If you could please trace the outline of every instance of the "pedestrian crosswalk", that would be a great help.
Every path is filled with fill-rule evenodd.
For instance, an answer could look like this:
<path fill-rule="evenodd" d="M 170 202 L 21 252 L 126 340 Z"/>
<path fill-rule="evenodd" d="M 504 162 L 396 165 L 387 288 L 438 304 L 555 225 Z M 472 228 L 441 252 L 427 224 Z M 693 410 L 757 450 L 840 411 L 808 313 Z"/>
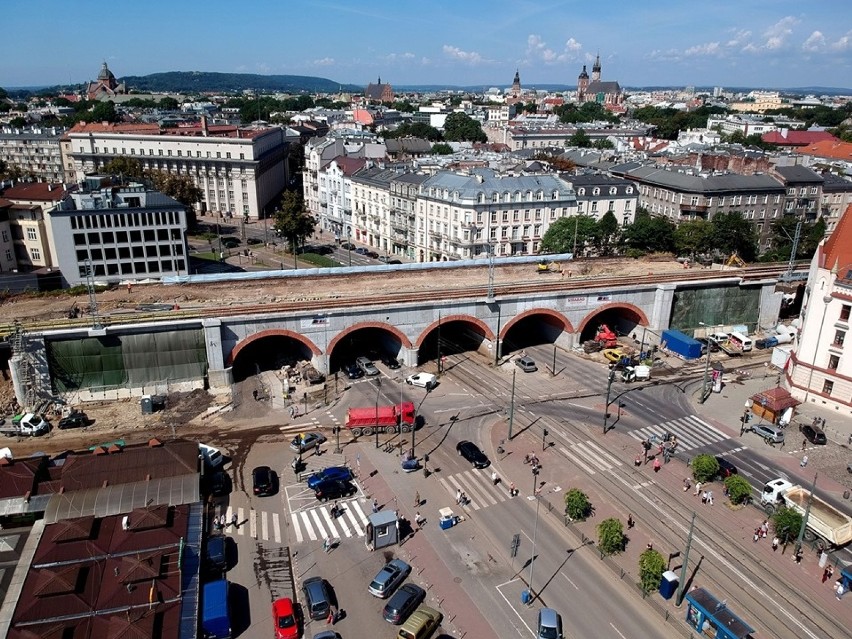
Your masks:
<path fill-rule="evenodd" d="M 235 509 L 229 506 L 224 514 L 228 524 L 224 527 L 224 533 L 240 536 L 248 536 L 266 541 L 273 540 L 277 543 L 282 543 L 281 519 L 278 513 L 273 513 L 251 509 L 247 510 L 241 507 Z M 236 526 L 229 523 L 234 520 L 236 515 Z"/>
<path fill-rule="evenodd" d="M 691 450 L 729 439 L 729 436 L 695 415 L 690 415 L 683 417 L 629 432 L 631 436 L 640 441 L 646 440 L 653 436 L 662 437 L 666 432 L 670 432 L 677 437 L 679 450 Z"/>
<path fill-rule="evenodd" d="M 478 510 L 505 501 L 510 498 L 509 493 L 510 486 L 501 481 L 495 485 L 492 479 L 490 470 L 472 469 L 442 478 L 438 481 L 454 499 L 459 491 L 463 492 L 469 500 L 465 507 L 470 510 Z"/>
<path fill-rule="evenodd" d="M 604 472 L 610 471 L 615 468 L 622 465 L 622 462 L 614 456 L 606 451 L 596 443 L 590 440 L 582 442 L 572 442 L 568 443 L 568 447 L 560 446 L 559 451 L 579 467 L 590 475 L 594 475 L 597 471 Z"/>

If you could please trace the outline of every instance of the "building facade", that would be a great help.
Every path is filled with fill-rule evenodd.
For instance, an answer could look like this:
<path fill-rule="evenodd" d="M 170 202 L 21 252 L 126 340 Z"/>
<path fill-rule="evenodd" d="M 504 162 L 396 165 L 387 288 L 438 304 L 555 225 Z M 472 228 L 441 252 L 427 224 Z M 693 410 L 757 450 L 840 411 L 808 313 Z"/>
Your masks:
<path fill-rule="evenodd" d="M 607 212 L 612 212 L 619 224 L 625 226 L 633 222 L 638 204 L 638 190 L 635 184 L 628 180 L 616 178 L 603 174 L 586 174 L 573 176 L 562 176 L 566 181 L 571 183 L 575 191 L 577 200 L 577 214 L 590 216 L 598 220 Z"/>
<path fill-rule="evenodd" d="M 7 272 L 27 272 L 43 269 L 51 269 L 57 265 L 55 255 L 52 251 L 50 232 L 47 226 L 47 213 L 68 195 L 64 184 L 53 184 L 45 182 L 22 182 L 3 190 L 0 196 L 0 270 Z"/>
<path fill-rule="evenodd" d="M 596 102 L 606 105 L 621 105 L 624 101 L 625 95 L 617 81 L 601 81 L 601 69 L 600 56 L 598 55 L 593 66 L 591 78 L 587 74 L 585 64 L 578 77 L 577 88 L 577 103 Z"/>
<path fill-rule="evenodd" d="M 229 216 L 239 215 L 253 220 L 271 215 L 278 203 L 280 194 L 289 182 L 286 158 L 288 145 L 281 127 L 244 128 L 230 125 L 208 126 L 203 117 L 199 125 L 166 129 L 153 124 L 78 123 L 65 134 L 71 144 L 67 152 L 74 167 L 74 179 L 79 182 L 88 174 L 99 173 L 108 162 L 117 158 L 137 159 L 145 170 L 158 170 L 190 178 L 202 192 L 201 211 L 218 215 Z"/>
<path fill-rule="evenodd" d="M 3 127 L 0 131 L 0 160 L 21 170 L 24 175 L 33 177 L 51 183 L 61 183 L 66 181 L 60 146 L 60 140 L 64 130 L 57 128 L 44 128 L 34 127 L 26 129 L 17 129 L 10 127 Z"/>

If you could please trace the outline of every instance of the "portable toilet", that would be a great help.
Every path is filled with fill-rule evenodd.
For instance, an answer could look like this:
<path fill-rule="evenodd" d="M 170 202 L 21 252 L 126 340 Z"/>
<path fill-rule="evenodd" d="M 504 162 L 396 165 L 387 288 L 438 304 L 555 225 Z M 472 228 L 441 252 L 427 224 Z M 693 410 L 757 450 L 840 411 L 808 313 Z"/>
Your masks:
<path fill-rule="evenodd" d="M 664 572 L 662 575 L 662 579 L 659 588 L 659 592 L 664 599 L 669 600 L 674 594 L 676 592 L 679 581 L 677 574 L 673 571 L 669 570 Z"/>
<path fill-rule="evenodd" d="M 153 413 L 153 403 L 151 395 L 143 395 L 141 398 L 141 411 L 143 415 L 148 415 Z"/>

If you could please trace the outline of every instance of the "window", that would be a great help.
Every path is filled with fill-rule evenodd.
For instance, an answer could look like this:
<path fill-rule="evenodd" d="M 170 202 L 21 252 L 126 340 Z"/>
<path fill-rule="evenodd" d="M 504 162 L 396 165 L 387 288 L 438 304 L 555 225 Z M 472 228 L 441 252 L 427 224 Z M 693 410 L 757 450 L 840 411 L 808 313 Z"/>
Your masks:
<path fill-rule="evenodd" d="M 4 243 L 9 241 L 9 238 L 8 231 L 4 230 L 0 234 Z"/>
<path fill-rule="evenodd" d="M 839 319 L 842 321 L 848 321 L 850 316 L 850 311 L 852 311 L 852 305 L 845 304 L 847 305 L 842 305 Z"/>
<path fill-rule="evenodd" d="M 31 241 L 37 241 L 38 239 L 37 232 L 35 228 L 28 228 L 27 231 L 27 239 Z"/>
<path fill-rule="evenodd" d="M 32 260 L 40 260 L 41 258 L 39 249 L 34 248 L 30 250 Z"/>
<path fill-rule="evenodd" d="M 832 346 L 842 347 L 844 343 L 845 337 L 845 331 L 841 330 L 837 330 L 835 334 L 834 339 Z"/>
<path fill-rule="evenodd" d="M 822 392 L 826 395 L 831 395 L 833 388 L 834 382 L 830 380 L 825 380 L 823 386 Z"/>
<path fill-rule="evenodd" d="M 830 355 L 829 359 L 828 368 L 831 370 L 835 370 L 838 368 L 839 362 L 839 356 L 837 355 Z"/>

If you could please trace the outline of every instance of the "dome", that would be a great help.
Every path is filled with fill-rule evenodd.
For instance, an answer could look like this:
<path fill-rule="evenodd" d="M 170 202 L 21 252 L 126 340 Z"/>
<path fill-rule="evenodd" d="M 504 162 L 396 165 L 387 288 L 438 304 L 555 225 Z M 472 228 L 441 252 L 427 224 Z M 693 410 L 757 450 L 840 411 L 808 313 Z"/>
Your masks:
<path fill-rule="evenodd" d="M 115 80 L 114 74 L 109 70 L 106 62 L 103 62 L 101 70 L 98 76 L 98 80 L 101 81 Z"/>

